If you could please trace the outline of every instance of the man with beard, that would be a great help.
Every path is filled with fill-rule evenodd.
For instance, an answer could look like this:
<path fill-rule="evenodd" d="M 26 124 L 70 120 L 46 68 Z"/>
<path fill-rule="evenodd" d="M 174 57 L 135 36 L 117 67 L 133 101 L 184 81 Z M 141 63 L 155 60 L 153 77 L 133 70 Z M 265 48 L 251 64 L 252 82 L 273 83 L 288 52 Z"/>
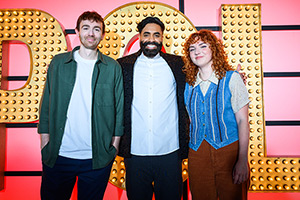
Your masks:
<path fill-rule="evenodd" d="M 122 67 L 124 80 L 124 134 L 121 138 L 119 155 L 125 157 L 126 175 L 126 185 L 127 195 L 129 200 L 152 200 L 153 191 L 155 195 L 155 199 L 164 200 L 180 200 L 182 188 L 182 159 L 187 157 L 187 140 L 186 124 L 187 118 L 183 96 L 185 84 L 185 77 L 182 72 L 181 68 L 183 64 L 181 57 L 161 52 L 163 38 L 164 24 L 156 17 L 147 17 L 139 23 L 137 27 L 139 32 L 140 42 L 140 49 L 137 53 L 118 59 Z"/>
<path fill-rule="evenodd" d="M 122 71 L 120 65 L 113 59 L 103 54 L 96 48 L 104 36 L 105 25 L 102 18 L 98 13 L 86 11 L 78 19 L 75 31 L 81 42 L 79 47 L 75 47 L 72 52 L 60 54 L 54 57 L 49 66 L 40 111 L 40 118 L 38 131 L 41 135 L 41 143 L 43 168 L 41 190 L 41 200 L 66 200 L 70 199 L 74 185 L 77 178 L 78 194 L 78 199 L 86 199 L 91 200 L 102 199 L 106 188 L 111 169 L 112 163 L 118 150 L 118 145 L 123 132 L 123 84 Z"/>

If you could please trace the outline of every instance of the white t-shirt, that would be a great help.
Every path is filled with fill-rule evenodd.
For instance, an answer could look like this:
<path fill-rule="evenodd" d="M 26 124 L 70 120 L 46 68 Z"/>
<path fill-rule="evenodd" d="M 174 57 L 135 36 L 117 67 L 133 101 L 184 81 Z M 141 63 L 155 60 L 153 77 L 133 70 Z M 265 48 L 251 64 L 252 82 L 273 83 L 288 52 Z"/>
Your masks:
<path fill-rule="evenodd" d="M 93 70 L 96 60 L 87 60 L 81 57 L 78 51 L 75 51 L 74 56 L 77 66 L 76 78 L 75 83 L 70 101 L 67 113 L 67 118 L 63 137 L 62 142 L 59 153 L 60 156 L 77 159 L 92 159 L 91 130 L 91 114 L 92 92 L 92 82 L 91 84 Z"/>

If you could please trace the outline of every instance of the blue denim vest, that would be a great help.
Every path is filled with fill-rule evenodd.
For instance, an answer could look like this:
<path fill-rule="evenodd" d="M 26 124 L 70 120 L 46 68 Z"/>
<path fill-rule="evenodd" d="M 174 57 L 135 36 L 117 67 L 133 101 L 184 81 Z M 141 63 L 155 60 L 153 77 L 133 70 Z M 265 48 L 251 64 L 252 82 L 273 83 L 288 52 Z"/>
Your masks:
<path fill-rule="evenodd" d="M 211 83 L 209 87 L 205 96 L 203 94 L 198 84 L 195 88 L 186 83 L 186 86 L 184 96 L 185 100 L 185 104 L 189 114 L 191 123 L 190 124 L 190 129 L 189 134 L 190 136 L 189 147 L 196 151 L 200 146 L 203 140 L 205 140 L 216 149 L 218 149 L 230 144 L 238 140 L 238 128 L 234 113 L 232 109 L 231 102 L 231 93 L 229 87 L 229 82 L 232 75 L 235 71 L 228 71 L 223 79 L 220 80 L 218 85 Z"/>

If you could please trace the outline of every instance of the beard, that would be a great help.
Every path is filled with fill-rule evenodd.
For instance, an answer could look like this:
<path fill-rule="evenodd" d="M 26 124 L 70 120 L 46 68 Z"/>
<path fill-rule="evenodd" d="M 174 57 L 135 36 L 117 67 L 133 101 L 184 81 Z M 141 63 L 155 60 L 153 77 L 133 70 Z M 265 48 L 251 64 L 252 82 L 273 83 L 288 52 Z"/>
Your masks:
<path fill-rule="evenodd" d="M 162 41 L 161 43 L 153 42 L 142 42 L 141 40 L 140 45 L 141 49 L 145 56 L 149 58 L 153 58 L 154 57 L 161 51 L 162 47 Z M 152 49 L 148 49 L 145 47 L 149 44 L 154 45 L 158 48 Z"/>

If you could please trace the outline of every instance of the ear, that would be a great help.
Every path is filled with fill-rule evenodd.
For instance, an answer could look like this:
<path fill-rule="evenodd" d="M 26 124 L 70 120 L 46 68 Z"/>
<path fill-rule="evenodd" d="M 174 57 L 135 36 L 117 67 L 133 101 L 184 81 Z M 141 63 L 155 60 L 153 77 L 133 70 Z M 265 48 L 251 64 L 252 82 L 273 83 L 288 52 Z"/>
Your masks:
<path fill-rule="evenodd" d="M 105 36 L 105 31 L 101 36 L 101 40 L 99 41 L 102 41 Z"/>
<path fill-rule="evenodd" d="M 79 37 L 79 30 L 78 32 L 77 28 L 75 28 L 75 32 L 78 37 Z"/>

